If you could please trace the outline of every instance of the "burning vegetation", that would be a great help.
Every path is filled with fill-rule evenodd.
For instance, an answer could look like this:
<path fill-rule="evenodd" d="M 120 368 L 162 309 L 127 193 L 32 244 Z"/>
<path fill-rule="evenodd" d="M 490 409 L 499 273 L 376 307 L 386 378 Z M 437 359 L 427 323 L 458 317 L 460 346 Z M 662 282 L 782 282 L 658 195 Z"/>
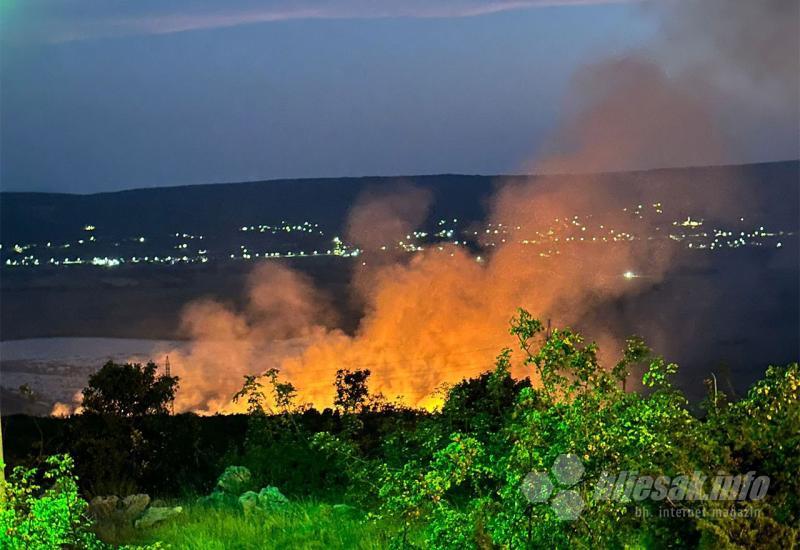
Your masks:
<path fill-rule="evenodd" d="M 348 239 L 361 249 L 361 264 L 352 277 L 351 295 L 364 311 L 356 330 L 349 334 L 336 328 L 330 300 L 300 273 L 275 265 L 257 267 L 250 280 L 248 302 L 240 309 L 212 301 L 201 301 L 186 309 L 183 320 L 192 345 L 188 353 L 172 353 L 183 382 L 177 405 L 180 409 L 213 412 L 235 410 L 230 400 L 245 375 L 276 369 L 298 386 L 300 400 L 324 407 L 333 403 L 331 380 L 338 369 L 371 369 L 374 390 L 412 406 L 431 407 L 437 404 L 436 389 L 483 371 L 499 350 L 513 343 L 504 326 L 517 307 L 524 307 L 561 325 L 578 325 L 592 333 L 605 349 L 617 349 L 617 338 L 594 313 L 597 306 L 658 283 L 681 261 L 670 246 L 660 241 L 624 239 L 651 222 L 620 214 L 631 204 L 653 204 L 714 219 L 731 212 L 734 205 L 752 202 L 732 169 L 727 186 L 653 180 L 636 190 L 616 185 L 613 176 L 586 175 L 623 167 L 688 165 L 700 162 L 725 162 L 727 150 L 736 145 L 714 109 L 714 92 L 721 83 L 735 76 L 749 90 L 754 80 L 771 83 L 752 96 L 755 105 L 785 80 L 788 60 L 775 53 L 770 64 L 754 69 L 749 59 L 728 55 L 741 38 L 736 34 L 745 16 L 749 27 L 767 27 L 797 11 L 791 2 L 772 1 L 765 9 L 749 10 L 744 2 L 716 3 L 721 17 L 706 18 L 707 32 L 691 35 L 699 53 L 679 65 L 666 65 L 647 48 L 594 64 L 577 75 L 565 106 L 567 115 L 544 154 L 539 154 L 529 166 L 533 171 L 564 174 L 556 184 L 498 182 L 486 223 L 503 228 L 504 236 L 478 252 L 454 245 L 440 245 L 436 252 L 424 250 L 410 258 L 379 253 L 381 243 L 400 241 L 419 226 L 430 206 L 430 195 L 412 185 L 369 191 L 350 210 Z M 570 228 L 554 254 L 534 254 L 520 244 L 549 232 L 555 222 Z M 665 38 L 675 31 L 675 23 L 707 10 L 707 3 L 688 2 L 674 5 L 661 19 Z M 614 228 L 613 246 L 582 247 L 585 218 L 600 228 Z M 727 61 L 714 71 L 703 71 L 711 52 Z M 515 364 L 514 374 L 528 376 L 534 374 Z M 779 35 L 790 49 L 791 32 Z M 786 101 L 782 94 L 772 94 L 773 101 Z M 661 229 L 650 224 L 650 235 Z"/>

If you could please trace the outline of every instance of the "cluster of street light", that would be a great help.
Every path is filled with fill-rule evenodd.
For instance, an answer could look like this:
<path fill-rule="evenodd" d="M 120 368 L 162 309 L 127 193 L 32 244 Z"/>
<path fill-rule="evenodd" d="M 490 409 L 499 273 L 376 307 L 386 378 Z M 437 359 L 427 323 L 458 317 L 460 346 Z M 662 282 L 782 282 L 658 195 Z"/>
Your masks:
<path fill-rule="evenodd" d="M 537 256 L 548 257 L 560 254 L 563 246 L 624 243 L 636 241 L 668 240 L 691 250 L 735 249 L 747 246 L 782 248 L 787 239 L 797 238 L 795 231 L 769 229 L 762 223 L 748 227 L 743 216 L 734 223 L 739 227 L 709 227 L 709 223 L 700 217 L 684 215 L 671 220 L 665 219 L 662 202 L 622 209 L 617 216 L 603 216 L 603 224 L 592 215 L 578 215 L 555 218 L 544 227 L 528 228 L 522 223 L 487 223 L 481 229 L 470 223 L 460 227 L 458 218 L 438 219 L 431 229 L 419 228 L 394 241 L 379 246 L 379 251 L 412 253 L 449 250 L 448 245 L 466 247 L 475 253 L 476 261 L 483 261 L 480 251 L 510 244 L 533 247 Z M 176 265 L 226 260 L 248 261 L 281 258 L 306 258 L 324 256 L 357 258 L 362 252 L 359 248 L 344 242 L 338 236 L 328 239 L 318 223 L 308 220 L 296 224 L 283 220 L 276 224 L 239 225 L 237 232 L 249 237 L 230 252 L 214 245 L 214 237 L 186 232 L 175 232 L 164 237 L 139 235 L 117 240 L 103 237 L 93 223 L 82 224 L 79 238 L 57 244 L 52 241 L 41 243 L 0 243 L 0 261 L 4 267 L 26 267 L 88 265 L 108 268 L 132 264 Z M 611 228 L 608 219 L 619 219 L 621 226 Z M 162 245 L 171 240 L 171 253 Z M 637 275 L 628 272 L 623 275 L 630 279 Z M 123 249 L 129 254 L 108 252 Z"/>

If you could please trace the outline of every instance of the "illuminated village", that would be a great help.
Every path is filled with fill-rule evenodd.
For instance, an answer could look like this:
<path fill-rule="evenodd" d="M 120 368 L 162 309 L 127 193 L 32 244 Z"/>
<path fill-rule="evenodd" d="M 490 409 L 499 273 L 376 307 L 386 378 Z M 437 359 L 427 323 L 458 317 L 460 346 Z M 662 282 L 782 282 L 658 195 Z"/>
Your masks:
<path fill-rule="evenodd" d="M 177 233 L 166 235 L 136 235 L 127 239 L 115 240 L 104 237 L 102 229 L 90 224 L 84 225 L 79 238 L 68 242 L 55 238 L 43 243 L 1 243 L 0 260 L 3 267 L 63 267 L 85 265 L 110 268 L 127 265 L 174 265 L 232 261 L 255 261 L 261 259 L 330 257 L 357 258 L 362 251 L 336 236 L 330 236 L 314 221 L 295 223 L 282 221 L 273 225 L 264 224 L 242 225 L 230 230 L 241 235 L 242 244 L 232 251 L 214 247 L 218 236 Z M 619 213 L 627 228 L 631 221 L 643 221 L 637 233 L 592 223 L 592 216 L 557 218 L 545 229 L 534 230 L 518 224 L 489 223 L 479 229 L 472 229 L 473 223 L 460 224 L 458 219 L 439 219 L 430 229 L 413 231 L 400 241 L 379 246 L 379 251 L 401 251 L 412 253 L 426 250 L 443 251 L 446 246 L 460 246 L 479 253 L 508 242 L 533 247 L 536 254 L 543 257 L 559 254 L 558 244 L 591 244 L 598 245 L 645 240 L 652 241 L 671 241 L 687 249 L 713 251 L 746 247 L 780 248 L 796 239 L 797 233 L 793 229 L 756 225 L 741 217 L 723 227 L 711 227 L 702 219 L 687 215 L 670 220 L 659 202 L 647 206 L 639 205 Z"/>

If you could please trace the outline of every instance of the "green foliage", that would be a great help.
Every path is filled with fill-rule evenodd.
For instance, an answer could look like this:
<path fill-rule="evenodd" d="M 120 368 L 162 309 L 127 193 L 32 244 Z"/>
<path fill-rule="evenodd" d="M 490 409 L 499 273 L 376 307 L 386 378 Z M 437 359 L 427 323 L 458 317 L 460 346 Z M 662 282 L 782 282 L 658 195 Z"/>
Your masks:
<path fill-rule="evenodd" d="M 291 382 L 281 382 L 278 377 L 278 369 L 270 369 L 266 374 L 269 379 L 273 389 L 273 397 L 278 411 L 285 414 L 290 412 L 294 407 L 294 401 L 296 397 L 296 389 Z"/>
<path fill-rule="evenodd" d="M 241 390 L 233 395 L 233 402 L 237 403 L 242 399 L 246 398 L 248 405 L 248 413 L 253 414 L 264 414 L 267 408 L 266 401 L 266 396 L 263 390 L 263 385 L 259 382 L 260 376 L 252 375 L 245 375 L 245 381 Z"/>
<path fill-rule="evenodd" d="M 246 467 L 240 466 L 228 466 L 218 479 L 215 490 L 223 493 L 237 496 L 251 486 L 252 482 L 252 477 L 251 473 Z"/>
<path fill-rule="evenodd" d="M 599 365 L 597 347 L 569 329 L 556 329 L 544 336 L 542 323 L 521 309 L 512 322 L 511 333 L 517 336 L 524 366 L 534 374 L 535 385 L 515 386 L 507 381 L 512 352 L 503 350 L 494 371 L 451 387 L 440 417 L 431 420 L 434 429 L 425 430 L 421 451 L 396 469 L 387 469 L 380 492 L 384 517 L 396 517 L 404 525 L 397 538 L 404 544 L 407 529 L 423 529 L 427 548 L 528 547 L 722 546 L 738 548 L 791 545 L 798 537 L 798 479 L 800 448 L 800 403 L 797 365 L 769 371 L 744 400 L 702 420 L 690 413 L 686 399 L 670 382 L 678 367 L 653 354 L 639 337 L 627 341 L 620 361 L 610 370 Z M 593 490 L 604 473 L 627 470 L 654 477 L 692 472 L 746 472 L 751 470 L 769 474 L 774 481 L 767 499 L 733 505 L 758 509 L 758 513 L 746 518 L 709 514 L 674 518 L 658 515 L 659 502 L 596 499 Z M 559 455 L 572 454 L 580 458 L 585 471 L 574 487 L 586 505 L 577 521 L 563 521 L 548 503 L 532 504 L 520 491 L 525 476 L 531 471 L 547 471 Z M 668 506 L 699 512 L 726 511 L 731 502 L 668 502 Z M 641 392 L 625 391 L 633 370 L 641 368 Z M 507 408 L 496 407 L 506 399 L 501 388 L 512 388 L 513 403 Z M 444 438 L 441 430 L 456 426 L 461 429 Z M 647 516 L 635 513 L 637 505 Z"/>
<path fill-rule="evenodd" d="M 234 400 L 247 399 L 249 413 L 246 439 L 243 453 L 237 453 L 229 458 L 245 465 L 251 470 L 258 485 L 278 485 L 293 496 L 324 495 L 328 489 L 338 490 L 343 477 L 336 472 L 336 460 L 315 448 L 313 444 L 313 432 L 323 430 L 318 421 L 333 421 L 332 415 L 322 419 L 317 411 L 295 404 L 296 390 L 291 383 L 282 381 L 276 368 L 257 376 L 246 376 L 243 388 L 234 396 Z M 307 428 L 307 423 L 319 426 L 317 430 Z M 269 394 L 265 388 L 266 384 L 270 389 Z"/>
<path fill-rule="evenodd" d="M 75 478 L 72 474 L 73 462 L 69 456 L 51 456 L 45 460 L 46 467 L 43 472 L 21 467 L 15 468 L 7 482 L 0 482 L 0 547 L 8 549 L 48 549 L 61 547 L 84 548 L 98 548 L 103 546 L 90 531 L 90 524 L 85 515 L 87 504 L 79 495 Z"/>
<path fill-rule="evenodd" d="M 100 370 L 90 376 L 88 386 L 83 391 L 82 405 L 85 412 L 111 415 L 119 417 L 140 417 L 146 415 L 167 413 L 169 403 L 173 400 L 178 384 L 178 378 L 164 375 L 156 375 L 157 365 L 151 361 L 146 364 L 134 363 L 117 364 L 109 360 Z"/>
<path fill-rule="evenodd" d="M 600 365 L 597 346 L 568 328 L 545 332 L 542 323 L 522 309 L 512 321 L 511 334 L 517 336 L 521 356 L 515 359 L 531 372 L 531 380 L 514 380 L 510 375 L 513 351 L 502 349 L 493 370 L 445 389 L 446 400 L 439 414 L 418 416 L 413 424 L 400 423 L 398 410 L 390 411 L 395 423 L 368 425 L 374 411 L 367 386 L 369 371 L 337 371 L 336 385 L 339 420 L 320 431 L 298 430 L 297 439 L 310 438 L 312 450 L 331 461 L 346 483 L 345 498 L 374 510 L 372 518 L 397 526 L 391 545 L 403 548 L 420 544 L 427 548 L 622 547 L 721 546 L 731 548 L 786 545 L 797 539 L 799 529 L 800 409 L 798 367 L 772 368 L 743 401 L 731 404 L 715 392 L 707 419 L 691 414 L 686 397 L 671 384 L 678 367 L 653 354 L 640 337 L 627 339 L 619 361 L 611 369 Z M 756 471 L 770 475 L 774 483 L 767 499 L 732 503 L 724 501 L 669 501 L 666 506 L 694 516 L 658 515 L 663 503 L 650 500 L 638 502 L 627 496 L 617 500 L 596 498 L 594 490 L 606 472 L 632 471 L 642 475 L 671 477 L 696 471 L 708 473 Z M 578 456 L 583 466 L 582 476 L 572 487 L 586 504 L 577 520 L 560 519 L 548 502 L 531 503 L 520 490 L 527 473 L 546 470 L 564 453 Z M 731 509 L 750 512 L 749 516 L 714 515 Z M 378 445 L 367 444 L 374 437 Z"/>
<path fill-rule="evenodd" d="M 148 493 L 152 498 L 185 496 L 189 494 L 204 494 L 210 491 L 224 465 L 233 462 L 226 455 L 232 447 L 243 445 L 247 428 L 247 418 L 242 416 L 224 416 L 202 417 L 188 413 L 177 415 L 153 415 L 137 418 L 123 418 L 107 415 L 81 414 L 65 420 L 48 419 L 48 424 L 59 423 L 65 424 L 62 433 L 47 433 L 48 440 L 56 443 L 47 452 L 69 452 L 74 458 L 82 490 L 89 496 L 114 494 L 120 496 L 137 493 Z"/>
<path fill-rule="evenodd" d="M 719 466 L 721 470 L 733 472 L 768 472 L 771 481 L 768 499 L 739 503 L 740 516 L 705 519 L 698 523 L 702 543 L 707 547 L 786 547 L 790 541 L 800 541 L 800 423 L 800 365 L 794 363 L 784 367 L 769 367 L 764 378 L 752 387 L 745 398 L 735 403 L 720 402 L 724 397 L 716 396 L 717 407 L 712 407 L 701 436 L 718 441 L 725 454 Z"/>
<path fill-rule="evenodd" d="M 248 413 L 252 415 L 258 414 L 277 413 L 287 414 L 294 409 L 294 400 L 296 396 L 296 388 L 289 382 L 282 382 L 279 378 L 279 371 L 273 368 L 260 375 L 245 375 L 245 382 L 241 390 L 233 396 L 233 401 L 237 402 L 242 399 L 246 399 L 248 404 Z M 269 404 L 267 395 L 263 390 L 262 379 L 266 379 L 271 388 L 272 401 L 276 407 L 275 411 Z"/>
<path fill-rule="evenodd" d="M 210 509 L 206 507 L 191 507 L 180 517 L 166 525 L 159 526 L 147 533 L 147 541 L 160 541 L 174 548 L 211 550 L 237 548 L 287 549 L 292 548 L 317 549 L 362 549 L 377 550 L 389 547 L 391 530 L 386 523 L 369 522 L 352 517 L 348 509 L 314 502 L 294 502 L 255 518 L 230 509 Z"/>
<path fill-rule="evenodd" d="M 363 457 L 357 444 L 351 440 L 352 432 L 346 429 L 340 437 L 327 432 L 320 432 L 314 435 L 311 441 L 312 448 L 320 454 L 331 458 L 333 467 L 345 482 L 344 496 L 349 500 L 362 505 L 371 503 L 373 504 L 380 487 L 376 482 L 385 470 L 385 466 L 380 460 L 370 460 Z"/>
<path fill-rule="evenodd" d="M 210 497 L 231 506 L 193 507 L 173 524 L 157 527 L 146 536 L 189 548 L 224 548 L 232 541 L 242 547 L 338 547 L 373 548 L 690 547 L 713 548 L 792 547 L 800 533 L 800 366 L 772 367 L 742 400 L 732 402 L 713 385 L 702 416 L 693 413 L 684 395 L 672 383 L 678 367 L 653 353 L 640 337 L 627 339 L 617 363 L 603 366 L 597 346 L 571 329 L 544 330 L 542 322 L 520 309 L 509 330 L 518 340 L 519 351 L 501 350 L 493 369 L 444 389 L 444 405 L 435 413 L 405 409 L 368 392 L 369 371 L 337 371 L 335 409 L 318 410 L 295 404 L 296 388 L 272 370 L 258 376 L 248 376 L 235 398 L 248 401 L 249 416 L 238 418 L 240 429 L 229 449 L 218 443 L 211 454 L 200 451 L 201 426 L 215 423 L 217 432 L 230 431 L 234 417 L 169 417 L 161 415 L 134 417 L 85 415 L 79 418 L 79 466 L 96 478 L 114 465 L 120 472 L 137 471 L 137 482 L 178 484 L 183 478 L 158 475 L 181 463 L 186 471 L 218 472 L 220 459 L 247 467 L 253 474 L 244 481 L 243 469 L 227 469 L 237 486 L 228 493 L 218 490 Z M 654 477 L 700 472 L 712 476 L 720 473 L 769 475 L 771 483 L 765 499 L 737 501 L 602 499 L 594 491 L 606 474 L 622 471 Z M 549 501 L 532 503 L 520 490 L 530 472 L 547 472 L 562 454 L 578 457 L 583 467 L 579 478 L 568 486 L 586 504 L 576 520 L 559 517 Z M 297 498 L 311 496 L 341 505 L 302 504 Z M 531 374 L 520 381 L 511 377 L 511 364 Z M 207 494 L 213 485 L 213 476 L 200 493 Z M 261 494 L 243 491 L 267 486 Z M 182 444 L 166 454 L 174 439 Z M 61 517 L 72 517 L 62 508 Z"/>
<path fill-rule="evenodd" d="M 258 506 L 265 510 L 273 510 L 276 508 L 280 508 L 289 502 L 287 498 L 283 495 L 277 487 L 272 486 L 268 486 L 261 489 L 257 496 Z"/>

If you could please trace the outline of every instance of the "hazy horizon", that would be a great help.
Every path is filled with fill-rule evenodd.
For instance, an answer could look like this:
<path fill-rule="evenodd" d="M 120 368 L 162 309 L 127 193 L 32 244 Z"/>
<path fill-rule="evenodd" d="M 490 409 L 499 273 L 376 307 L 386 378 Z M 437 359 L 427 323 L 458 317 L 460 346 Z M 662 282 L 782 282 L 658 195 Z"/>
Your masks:
<path fill-rule="evenodd" d="M 581 80 L 600 63 L 649 63 L 677 86 L 686 75 L 703 73 L 706 85 L 681 87 L 690 100 L 707 104 L 710 118 L 725 137 L 721 154 L 671 155 L 671 166 L 765 162 L 798 156 L 797 83 L 783 77 L 800 59 L 792 53 L 792 19 L 779 4 L 754 14 L 735 14 L 750 25 L 742 40 L 771 53 L 750 68 L 749 58 L 737 59 L 736 73 L 714 48 L 739 56 L 737 28 L 717 28 L 738 17 L 716 17 L 714 10 L 728 9 L 724 2 L 688 16 L 692 24 L 678 23 L 680 35 L 676 40 L 674 22 L 687 14 L 664 16 L 663 10 L 685 4 L 629 1 L 534 0 L 510 3 L 470 0 L 447 3 L 374 3 L 367 7 L 350 0 L 337 0 L 326 4 L 236 1 L 221 6 L 210 3 L 138 2 L 125 8 L 88 0 L 66 5 L 44 0 L 0 6 L 0 82 L 4 90 L 0 102 L 0 185 L 3 190 L 90 193 L 134 188 L 277 179 L 442 174 L 505 174 L 541 172 L 536 162 L 557 147 L 572 145 L 557 134 L 584 100 Z M 637 164 L 615 164 L 617 170 L 661 167 L 645 157 Z M 642 85 L 628 101 L 646 100 L 649 90 Z M 651 131 L 660 132 L 657 112 Z"/>
<path fill-rule="evenodd" d="M 103 191 L 76 192 L 66 191 L 31 190 L 4 189 L 0 186 L 0 194 L 13 193 L 58 194 L 82 196 L 145 190 L 165 189 L 185 187 L 229 185 L 294 181 L 356 180 L 360 179 L 371 180 L 442 177 L 481 177 L 485 178 L 556 177 L 565 177 L 585 175 L 620 174 L 643 172 L 652 172 L 672 170 L 736 167 L 800 162 L 800 155 L 796 158 L 792 158 L 729 164 L 712 163 L 688 166 L 664 166 L 640 169 L 618 170 L 605 172 L 557 173 L 542 172 L 494 173 L 459 173 L 455 172 L 443 173 L 413 174 L 409 173 L 393 174 L 377 174 L 326 176 L 314 176 L 291 178 L 260 178 L 237 181 L 214 181 L 167 185 L 146 185 Z"/>

